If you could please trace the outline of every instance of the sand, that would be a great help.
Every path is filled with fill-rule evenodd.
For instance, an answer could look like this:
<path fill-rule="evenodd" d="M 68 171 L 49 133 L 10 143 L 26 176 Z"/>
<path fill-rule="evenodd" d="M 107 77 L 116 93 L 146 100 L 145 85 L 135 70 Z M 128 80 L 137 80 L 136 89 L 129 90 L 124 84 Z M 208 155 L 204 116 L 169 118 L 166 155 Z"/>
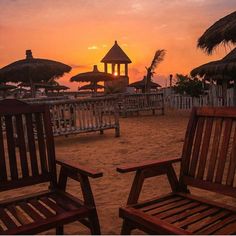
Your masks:
<path fill-rule="evenodd" d="M 55 139 L 57 159 L 67 159 L 103 172 L 104 176 L 99 179 L 91 179 L 91 183 L 97 207 L 101 228 L 102 234 L 120 234 L 122 220 L 118 216 L 118 208 L 125 205 L 130 189 L 134 175 L 134 173 L 120 174 L 116 172 L 116 167 L 125 164 L 142 162 L 146 160 L 153 160 L 164 159 L 170 157 L 176 157 L 180 156 L 189 115 L 188 113 L 168 111 L 166 115 L 162 116 L 157 116 L 145 115 L 136 117 L 120 118 L 121 133 L 121 137 L 117 138 L 114 137 L 114 130 L 106 130 L 102 136 L 98 133 L 89 133 L 66 137 L 58 137 Z M 145 183 L 141 197 L 142 200 L 155 196 L 155 194 L 161 195 L 169 192 L 170 188 L 165 176 L 148 179 Z M 65 228 L 65 234 L 90 234 L 89 230 L 77 222 L 68 224 Z M 68 182 L 68 191 L 77 196 L 81 196 L 79 183 L 72 180 Z M 236 205 L 236 201 L 227 197 L 227 203 Z M 179 164 L 175 164 L 175 170 L 179 173 Z M 47 232 L 47 234 L 55 234 L 54 229 Z M 135 234 L 142 234 L 142 232 L 137 230 Z M 215 197 L 215 194 L 209 194 L 210 197 Z M 22 193 L 23 189 L 16 191 Z M 37 186 L 35 191 L 41 188 Z"/>

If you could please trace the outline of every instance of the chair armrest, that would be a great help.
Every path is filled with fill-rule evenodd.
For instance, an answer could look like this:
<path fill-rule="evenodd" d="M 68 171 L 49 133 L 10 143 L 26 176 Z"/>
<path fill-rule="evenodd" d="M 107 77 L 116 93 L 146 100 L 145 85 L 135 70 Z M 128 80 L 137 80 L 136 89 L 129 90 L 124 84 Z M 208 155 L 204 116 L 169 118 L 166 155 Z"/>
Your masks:
<path fill-rule="evenodd" d="M 69 161 L 56 160 L 56 163 L 69 170 L 70 171 L 74 172 L 75 171 L 81 174 L 94 178 L 98 178 L 103 176 L 103 173 L 101 172 L 96 171 L 87 167 L 81 166 L 77 164 L 73 163 Z"/>
<path fill-rule="evenodd" d="M 161 160 L 145 162 L 137 164 L 130 164 L 123 166 L 117 167 L 117 171 L 121 173 L 125 173 L 134 171 L 141 170 L 145 169 L 159 166 L 164 165 L 166 165 L 174 163 L 181 161 L 182 158 L 172 158 L 165 160 Z"/>

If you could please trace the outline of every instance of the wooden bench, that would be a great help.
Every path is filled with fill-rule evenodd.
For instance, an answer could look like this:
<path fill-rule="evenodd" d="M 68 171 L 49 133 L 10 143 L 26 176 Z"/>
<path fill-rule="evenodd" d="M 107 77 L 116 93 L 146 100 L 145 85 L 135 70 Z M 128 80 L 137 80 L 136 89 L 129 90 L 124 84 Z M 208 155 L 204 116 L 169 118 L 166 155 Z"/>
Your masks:
<path fill-rule="evenodd" d="M 115 137 L 119 137 L 120 135 L 119 117 L 118 104 L 117 98 L 112 97 L 102 98 L 71 99 L 50 101 L 49 100 L 45 101 L 36 100 L 28 101 L 31 103 L 44 104 L 48 104 L 50 109 L 51 115 L 51 119 L 53 126 L 53 132 L 54 136 L 68 135 L 75 134 L 99 131 L 103 135 L 104 130 L 111 129 L 115 129 Z"/>
<path fill-rule="evenodd" d="M 55 227 L 58 234 L 63 234 L 63 225 L 75 221 L 79 221 L 90 229 L 92 234 L 100 234 L 100 228 L 93 196 L 88 177 L 97 178 L 102 176 L 102 172 L 97 172 L 69 162 L 60 161 L 55 159 L 55 150 L 49 108 L 45 105 L 31 105 L 15 100 L 5 100 L 0 103 L 0 113 L 1 123 L 5 123 L 5 129 L 2 130 L 3 125 L 0 125 L 0 192 L 10 190 L 14 198 L 0 201 L 0 234 L 35 234 Z M 69 177 L 79 182 L 82 190 L 83 198 L 82 201 L 66 191 L 67 178 Z M 33 185 L 43 183 L 49 189 L 39 192 L 34 192 L 29 195 L 17 196 L 14 190 L 18 188 L 27 187 L 28 191 L 34 191 Z M 56 163 L 61 172 L 57 175 Z M 26 142 L 29 146 L 27 151 Z M 26 129 L 22 128 L 25 124 Z M 17 143 L 15 138 L 17 135 Z"/>
<path fill-rule="evenodd" d="M 125 94 L 121 95 L 119 100 L 120 100 L 119 104 L 120 112 L 123 116 L 127 117 L 127 115 L 134 112 L 138 114 L 142 111 L 152 111 L 152 112 L 154 116 L 156 111 L 160 111 L 163 116 L 164 114 L 164 102 L 163 93 L 144 93 L 140 94 Z"/>
<path fill-rule="evenodd" d="M 189 187 L 193 187 L 214 192 L 219 194 L 236 198 L 236 108 L 193 108 L 186 133 L 182 154 L 182 158 L 177 158 L 161 161 L 148 162 L 138 165 L 129 165 L 117 168 L 117 170 L 122 173 L 136 171 L 136 173 L 126 207 L 121 207 L 119 213 L 123 220 L 122 234 L 130 234 L 133 229 L 139 229 L 151 234 L 236 234 L 236 206 L 226 205 L 223 200 L 220 202 L 212 201 L 215 199 L 208 199 L 204 196 L 194 195 L 190 193 Z M 163 174 L 167 175 L 172 191 L 171 193 L 142 202 L 138 201 L 142 186 L 145 179 Z M 173 166 L 175 162 L 181 162 L 180 175 L 179 179 L 177 179 Z"/>

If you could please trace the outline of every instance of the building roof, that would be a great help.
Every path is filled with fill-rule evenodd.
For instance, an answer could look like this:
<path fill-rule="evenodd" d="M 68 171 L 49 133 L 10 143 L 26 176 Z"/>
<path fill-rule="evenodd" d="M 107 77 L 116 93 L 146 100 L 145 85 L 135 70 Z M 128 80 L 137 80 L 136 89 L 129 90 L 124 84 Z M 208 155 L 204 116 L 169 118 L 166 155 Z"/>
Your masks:
<path fill-rule="evenodd" d="M 108 52 L 105 56 L 101 61 L 101 62 L 106 63 L 131 63 L 131 61 L 127 55 L 125 53 L 120 47 L 117 42 L 116 40 L 115 43 L 113 46 Z"/>

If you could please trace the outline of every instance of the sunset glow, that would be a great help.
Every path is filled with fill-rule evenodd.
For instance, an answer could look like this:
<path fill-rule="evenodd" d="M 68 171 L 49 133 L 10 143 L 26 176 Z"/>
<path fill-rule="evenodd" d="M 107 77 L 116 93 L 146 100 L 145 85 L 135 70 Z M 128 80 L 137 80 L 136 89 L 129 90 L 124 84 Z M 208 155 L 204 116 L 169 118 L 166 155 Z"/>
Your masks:
<path fill-rule="evenodd" d="M 48 0 L 40 1 L 18 0 L 0 0 L 1 11 L 0 20 L 0 68 L 14 61 L 25 58 L 25 49 L 31 49 L 34 57 L 47 58 L 63 62 L 73 67 L 72 72 L 60 79 L 60 83 L 68 86 L 73 90 L 77 90 L 78 84 L 69 82 L 69 78 L 80 72 L 90 71 L 92 66 L 97 64 L 100 71 L 104 71 L 104 66 L 100 61 L 113 45 L 115 39 L 133 62 L 129 66 L 130 83 L 142 79 L 146 72 L 145 66 L 149 66 L 156 49 L 166 49 L 166 56 L 164 60 L 158 67 L 153 79 L 165 87 L 169 74 L 182 73 L 186 74 L 195 67 L 206 62 L 221 58 L 231 49 L 221 47 L 211 56 L 207 56 L 204 52 L 196 48 L 197 40 L 205 30 L 217 20 L 235 10 L 236 6 L 235 0 L 134 0 Z"/>

